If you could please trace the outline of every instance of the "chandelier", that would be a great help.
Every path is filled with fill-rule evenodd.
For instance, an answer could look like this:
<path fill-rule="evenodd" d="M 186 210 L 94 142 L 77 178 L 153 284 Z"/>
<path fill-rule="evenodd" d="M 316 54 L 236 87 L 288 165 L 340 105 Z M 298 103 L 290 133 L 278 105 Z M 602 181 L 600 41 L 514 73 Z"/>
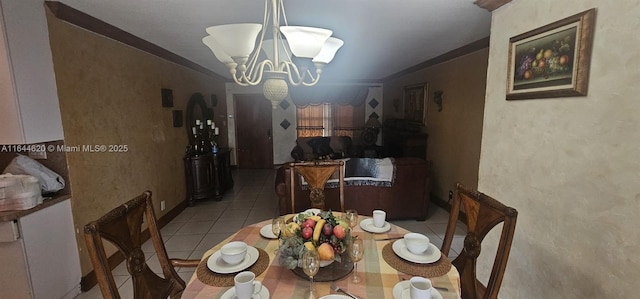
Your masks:
<path fill-rule="evenodd" d="M 216 58 L 227 66 L 234 81 L 241 86 L 253 86 L 263 83 L 263 92 L 265 97 L 271 101 L 273 110 L 288 94 L 288 84 L 295 86 L 314 86 L 319 80 L 323 67 L 333 59 L 337 51 L 345 42 L 332 36 L 333 31 L 327 29 L 298 26 L 289 26 L 286 17 L 283 0 L 265 0 L 264 17 L 262 24 L 252 23 L 230 24 L 206 27 L 207 36 L 202 39 L 203 43 L 209 47 Z M 269 20 L 271 25 L 271 38 L 265 34 L 268 30 Z M 315 73 L 310 68 L 311 63 L 315 67 Z M 284 26 L 279 26 L 282 17 Z M 261 56 L 261 49 L 265 55 Z"/>

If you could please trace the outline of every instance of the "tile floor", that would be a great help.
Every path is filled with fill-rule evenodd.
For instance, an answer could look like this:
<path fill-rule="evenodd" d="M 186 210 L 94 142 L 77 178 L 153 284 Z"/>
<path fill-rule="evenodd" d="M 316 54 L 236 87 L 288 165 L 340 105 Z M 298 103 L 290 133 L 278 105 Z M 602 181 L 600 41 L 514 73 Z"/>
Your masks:
<path fill-rule="evenodd" d="M 204 252 L 246 225 L 270 219 L 279 214 L 277 204 L 277 197 L 274 190 L 275 170 L 233 170 L 234 188 L 226 193 L 221 201 L 200 201 L 193 207 L 188 207 L 168 224 L 161 229 L 162 234 L 169 257 L 197 259 L 201 258 Z M 448 219 L 448 212 L 436 206 L 432 206 L 427 220 L 422 222 L 412 220 L 390 221 L 411 231 L 419 232 L 428 236 L 437 247 L 441 246 Z M 116 283 L 119 285 L 120 293 L 123 299 L 133 297 L 132 284 L 124 263 L 122 263 L 113 270 Z M 150 239 L 142 248 L 148 258 L 148 264 L 156 273 L 161 273 L 158 261 L 155 255 Z M 464 235 L 463 228 L 459 224 L 449 257 L 454 258 L 462 246 Z M 85 299 L 102 298 L 99 288 L 96 284 L 92 289 L 77 296 L 78 299 Z M 182 268 L 177 271 L 186 282 L 193 275 L 194 268 Z"/>

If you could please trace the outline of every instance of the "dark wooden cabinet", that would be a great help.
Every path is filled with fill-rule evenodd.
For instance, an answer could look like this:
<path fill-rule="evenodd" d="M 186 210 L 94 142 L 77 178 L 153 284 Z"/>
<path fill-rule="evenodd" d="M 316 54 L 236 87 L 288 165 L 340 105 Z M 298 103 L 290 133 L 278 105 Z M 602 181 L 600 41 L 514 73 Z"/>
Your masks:
<path fill-rule="evenodd" d="M 388 129 L 384 129 L 383 132 L 385 154 L 390 157 L 417 157 L 426 160 L 427 158 L 427 143 L 428 135 L 425 133 L 414 133 Z"/>
<path fill-rule="evenodd" d="M 230 151 L 227 149 L 221 149 L 217 154 L 209 153 L 197 155 L 192 155 L 188 154 L 184 158 L 187 195 L 187 199 L 190 206 L 194 205 L 196 200 L 212 198 L 220 201 L 225 191 L 233 187 L 233 182 L 230 163 Z"/>

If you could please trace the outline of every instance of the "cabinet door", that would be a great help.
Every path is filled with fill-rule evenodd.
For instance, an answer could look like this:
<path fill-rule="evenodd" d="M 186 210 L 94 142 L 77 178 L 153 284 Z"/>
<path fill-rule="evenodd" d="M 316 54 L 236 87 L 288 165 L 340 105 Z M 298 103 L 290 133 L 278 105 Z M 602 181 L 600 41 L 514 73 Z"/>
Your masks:
<path fill-rule="evenodd" d="M 194 157 L 192 161 L 192 173 L 194 198 L 199 199 L 209 197 L 215 192 L 215 188 L 214 183 L 215 175 L 213 161 L 212 157 L 209 155 L 204 155 L 206 156 Z"/>
<path fill-rule="evenodd" d="M 25 246 L 26 257 L 33 290 L 34 298 L 72 298 L 80 292 L 80 284 L 81 274 L 77 244 L 75 236 L 70 200 L 66 200 L 21 218 L 19 219 L 20 228 Z"/>
<path fill-rule="evenodd" d="M 21 144 L 60 140 L 64 138 L 52 57 L 45 11 L 42 1 L 2 1 L 0 8 L 0 36 L 1 40 L 0 45 L 0 129 L 0 144 Z"/>

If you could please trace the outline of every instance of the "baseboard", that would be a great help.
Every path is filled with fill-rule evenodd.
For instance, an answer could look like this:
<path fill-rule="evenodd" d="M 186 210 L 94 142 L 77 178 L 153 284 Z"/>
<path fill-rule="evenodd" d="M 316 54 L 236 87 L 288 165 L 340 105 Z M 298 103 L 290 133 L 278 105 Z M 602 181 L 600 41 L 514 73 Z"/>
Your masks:
<path fill-rule="evenodd" d="M 171 221 L 187 207 L 187 202 L 188 201 L 184 200 L 175 207 L 168 212 L 157 220 L 158 226 L 160 229 Z M 92 288 L 97 284 L 97 278 L 93 270 L 81 278 L 80 286 L 82 292 L 88 291 Z M 111 269 L 112 270 L 119 264 L 124 261 L 124 255 L 119 251 L 108 257 L 108 261 Z M 141 236 L 144 243 L 150 238 L 149 230 L 147 229 L 142 232 Z"/>
<path fill-rule="evenodd" d="M 446 201 L 445 201 L 436 195 L 432 193 L 431 192 L 430 199 L 431 197 L 431 202 L 440 207 L 448 212 L 452 211 L 451 210 L 451 207 L 449 203 Z"/>
<path fill-rule="evenodd" d="M 451 213 L 451 204 L 446 201 L 445 201 L 432 193 L 431 196 L 431 202 L 445 210 L 449 213 Z M 458 220 L 465 224 L 467 223 L 467 219 L 466 214 L 464 211 L 460 211 L 459 215 Z"/>

